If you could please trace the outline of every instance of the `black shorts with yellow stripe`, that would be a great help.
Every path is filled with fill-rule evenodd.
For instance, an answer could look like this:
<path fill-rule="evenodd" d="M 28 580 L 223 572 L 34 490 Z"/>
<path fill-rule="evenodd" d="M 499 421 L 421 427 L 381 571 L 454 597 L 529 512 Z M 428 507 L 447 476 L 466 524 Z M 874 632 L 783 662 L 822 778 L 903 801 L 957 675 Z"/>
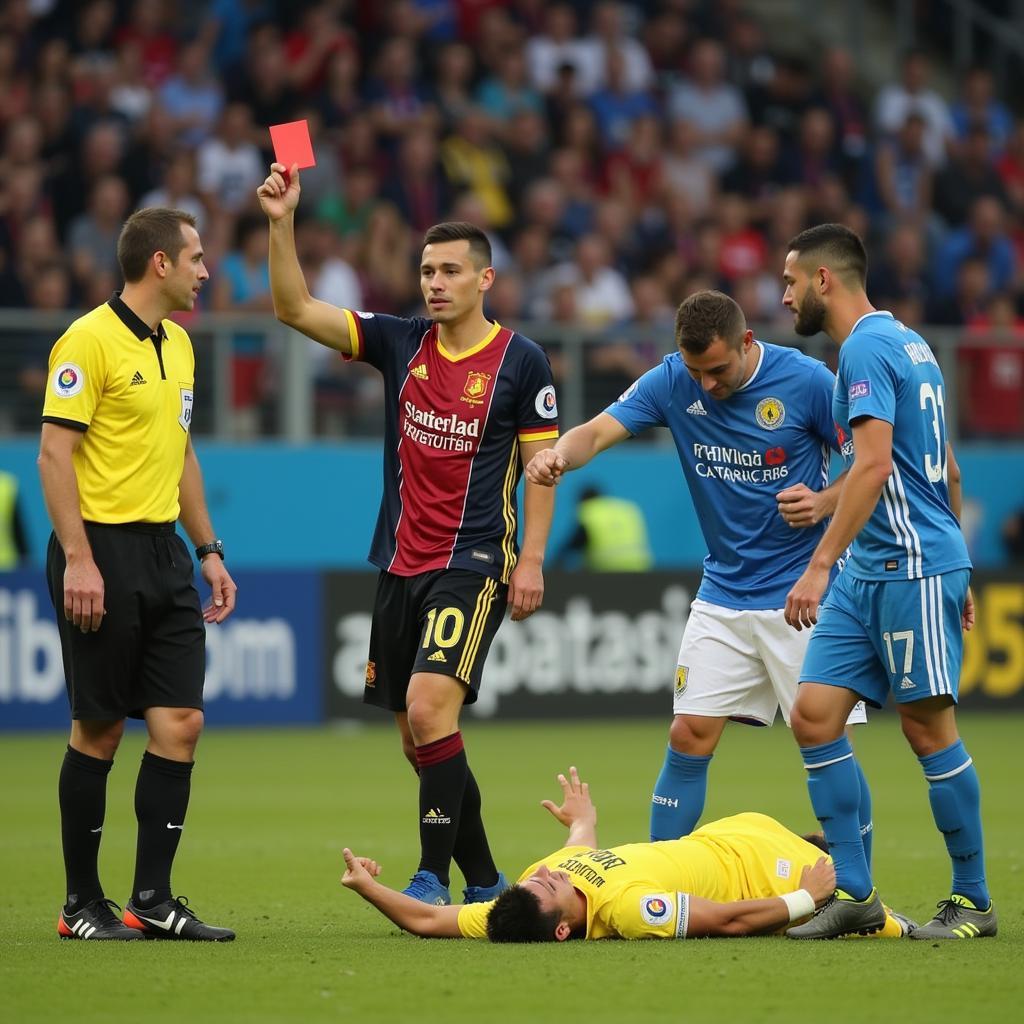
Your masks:
<path fill-rule="evenodd" d="M 471 571 L 456 569 L 438 569 L 407 578 L 382 571 L 379 576 L 372 623 L 363 702 L 393 711 L 406 711 L 406 692 L 413 673 L 435 673 L 456 678 L 466 686 L 465 704 L 476 702 L 485 658 L 506 610 L 508 585 Z"/>

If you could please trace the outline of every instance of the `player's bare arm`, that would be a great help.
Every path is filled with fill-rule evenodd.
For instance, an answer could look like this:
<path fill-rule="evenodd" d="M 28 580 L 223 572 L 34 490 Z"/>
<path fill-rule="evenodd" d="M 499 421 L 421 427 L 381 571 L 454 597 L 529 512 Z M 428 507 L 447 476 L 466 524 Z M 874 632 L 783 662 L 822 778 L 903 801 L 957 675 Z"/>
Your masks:
<path fill-rule="evenodd" d="M 513 622 L 523 620 L 541 606 L 544 592 L 543 561 L 554 510 L 554 496 L 551 490 L 527 480 L 524 485 L 523 518 L 523 538 L 516 566 L 510 576 L 508 599 Z M 520 459 L 525 466 L 540 453 L 551 448 L 551 441 L 520 442 Z"/>
<path fill-rule="evenodd" d="M 104 581 L 95 563 L 83 523 L 77 478 L 72 459 L 84 436 L 82 432 L 53 423 L 43 423 L 38 464 L 45 503 L 58 540 L 65 554 L 66 566 L 64 577 L 64 612 L 66 619 L 85 632 L 98 631 L 104 614 Z"/>
<path fill-rule="evenodd" d="M 800 892 L 786 896 L 721 903 L 690 896 L 686 937 L 739 937 L 773 932 L 792 922 L 806 918 L 833 894 L 835 887 L 835 872 L 831 861 L 823 856 L 812 866 L 803 867 L 800 882 Z"/>
<path fill-rule="evenodd" d="M 779 513 L 785 522 L 793 528 L 807 528 L 816 525 L 834 514 L 842 488 L 849 473 L 845 471 L 821 491 L 814 491 L 801 482 L 786 488 L 776 494 Z"/>
<path fill-rule="evenodd" d="M 558 440 L 554 447 L 541 452 L 534 456 L 526 467 L 526 476 L 528 481 L 541 486 L 550 487 L 556 484 L 566 472 L 577 469 L 587 464 L 592 458 L 630 436 L 625 427 L 609 414 L 601 413 L 591 420 L 570 430 Z"/>
<path fill-rule="evenodd" d="M 560 773 L 557 778 L 562 791 L 562 804 L 557 806 L 550 800 L 543 800 L 542 804 L 558 821 L 570 830 L 565 845 L 597 848 L 596 828 L 597 822 L 597 811 L 591 799 L 588 784 L 581 781 L 576 766 L 571 766 L 568 777 Z"/>
<path fill-rule="evenodd" d="M 892 425 L 882 420 L 862 416 L 852 427 L 855 453 L 854 461 L 840 494 L 834 515 L 806 570 L 787 596 L 785 615 L 787 623 L 797 629 L 809 628 L 816 623 L 818 608 L 828 583 L 831 568 L 869 519 L 892 472 Z"/>
<path fill-rule="evenodd" d="M 459 905 L 439 906 L 424 903 L 402 893 L 391 889 L 375 880 L 382 871 L 378 863 L 370 858 L 357 856 L 346 847 L 343 851 L 346 868 L 341 880 L 344 886 L 356 892 L 403 930 L 422 937 L 445 938 L 462 937 L 458 925 Z"/>
<path fill-rule="evenodd" d="M 189 435 L 187 441 L 179 492 L 180 519 L 194 546 L 201 546 L 212 542 L 217 538 L 208 512 L 200 466 Z M 202 558 L 201 571 L 204 579 L 211 588 L 211 601 L 203 610 L 204 621 L 211 623 L 222 623 L 233 611 L 236 603 L 237 587 L 227 570 L 221 557 L 214 552 Z"/>
<path fill-rule="evenodd" d="M 294 217 L 301 191 L 298 167 L 294 164 L 289 171 L 283 164 L 273 163 L 267 178 L 256 191 L 261 207 L 268 218 L 270 232 L 269 263 L 271 290 L 276 318 L 318 342 L 347 356 L 352 353 L 348 319 L 341 309 L 311 296 L 299 263 L 295 246 Z"/>

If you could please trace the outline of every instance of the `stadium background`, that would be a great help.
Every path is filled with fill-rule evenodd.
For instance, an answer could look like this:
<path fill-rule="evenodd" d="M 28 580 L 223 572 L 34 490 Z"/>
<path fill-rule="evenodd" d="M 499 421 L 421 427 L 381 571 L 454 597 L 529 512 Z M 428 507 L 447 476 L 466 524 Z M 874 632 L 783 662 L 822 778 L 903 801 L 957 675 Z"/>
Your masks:
<path fill-rule="evenodd" d="M 187 326 L 198 350 L 195 434 L 213 515 L 241 589 L 239 612 L 210 636 L 204 793 L 180 874 L 221 879 L 212 898 L 229 901 L 266 870 L 289 881 L 268 914 L 282 923 L 291 978 L 276 991 L 279 934 L 245 919 L 250 962 L 238 968 L 253 999 L 244 1014 L 216 971 L 175 952 L 221 1020 L 345 1017 L 334 1001 L 347 985 L 362 992 L 355 1020 L 399 1019 L 374 1001 L 382 981 L 317 980 L 316 957 L 402 956 L 373 918 L 309 940 L 306 923 L 337 897 L 308 880 L 335 874 L 341 829 L 403 864 L 413 856 L 407 818 L 352 781 L 370 765 L 383 793 L 411 793 L 387 728 L 285 729 L 357 718 L 374 577 L 364 564 L 380 489 L 380 384 L 371 370 L 340 366 L 269 316 L 265 233 L 253 196 L 270 158 L 267 124 L 308 117 L 319 166 L 304 175 L 299 250 L 313 293 L 338 304 L 401 314 L 418 308 L 415 264 L 422 229 L 448 216 L 478 222 L 493 238 L 499 275 L 489 312 L 546 345 L 557 377 L 563 430 L 599 410 L 670 348 L 673 308 L 694 289 L 716 286 L 735 296 L 763 339 L 797 344 L 780 301 L 784 242 L 805 225 L 827 219 L 851 224 L 869 241 L 872 300 L 922 329 L 940 355 L 950 395 L 946 414 L 964 472 L 965 529 L 977 567 L 978 627 L 968 638 L 963 684 L 967 736 L 980 736 L 994 874 L 1019 903 L 1021 838 L 1012 766 L 1024 692 L 1024 116 L 1018 83 L 1024 66 L 1024 14 L 1019 0 L 843 3 L 832 0 L 641 0 L 622 4 L 528 0 L 328 0 L 319 4 L 265 0 L 7 0 L 0 13 L 0 468 L 17 477 L 28 548 L 16 571 L 0 575 L 0 764 L 4 779 L 0 867 L 18 881 L 0 897 L 6 945 L 19 924 L 33 935 L 0 971 L 25 1019 L 36 1019 L 53 965 L 50 936 L 36 936 L 60 874 L 51 780 L 67 720 L 58 642 L 40 570 L 49 529 L 34 466 L 47 351 L 74 314 L 104 300 L 118 284 L 113 244 L 124 216 L 142 204 L 178 205 L 199 215 L 212 278 Z M 656 561 L 652 574 L 594 577 L 552 557 L 544 610 L 499 632 L 473 716 L 513 725 L 469 725 L 496 845 L 524 863 L 536 852 L 516 825 L 567 758 L 593 765 L 605 823 L 642 835 L 649 782 L 659 761 L 677 644 L 704 548 L 667 436 L 652 435 L 608 454 L 561 488 L 550 550 L 556 554 L 574 527 L 574 494 L 590 483 L 643 507 Z M 872 778 L 909 777 L 879 788 L 880 854 L 911 903 L 925 904 L 915 842 L 933 831 L 920 787 L 888 713 L 864 747 Z M 746 756 L 756 749 L 771 798 L 758 806 L 789 821 L 808 814 L 787 735 L 732 729 L 715 769 L 708 814 L 747 806 Z M 941 1012 L 1011 1012 L 1021 931 L 1014 919 L 989 988 L 947 966 Z M 590 969 L 622 971 L 634 1008 L 656 1013 L 673 954 L 661 951 L 644 967 L 588 957 Z M 130 864 L 130 778 L 115 781 L 104 863 Z M 699 956 L 747 1013 L 777 975 L 739 977 L 725 952 Z M 887 1012 L 906 978 L 872 959 L 880 986 L 848 1019 Z M 510 989 L 496 961 L 479 951 L 458 955 L 516 1006 L 530 994 Z M 417 945 L 402 967 L 426 986 L 445 976 L 444 955 Z M 439 994 L 454 1021 L 474 1013 L 446 980 Z M 576 1005 L 603 1020 L 611 1011 L 596 988 Z M 819 337 L 798 343 L 832 364 L 836 353 Z M 771 964 L 828 984 L 806 961 Z M 132 975 L 103 966 L 96 977 L 124 989 Z M 786 1001 L 770 1002 L 765 1018 L 789 1019 Z M 105 1014 L 71 1001 L 80 1021 Z M 148 1007 L 151 1019 L 174 1016 L 173 1007 Z M 899 1006 L 910 1020 L 927 1002 Z"/>

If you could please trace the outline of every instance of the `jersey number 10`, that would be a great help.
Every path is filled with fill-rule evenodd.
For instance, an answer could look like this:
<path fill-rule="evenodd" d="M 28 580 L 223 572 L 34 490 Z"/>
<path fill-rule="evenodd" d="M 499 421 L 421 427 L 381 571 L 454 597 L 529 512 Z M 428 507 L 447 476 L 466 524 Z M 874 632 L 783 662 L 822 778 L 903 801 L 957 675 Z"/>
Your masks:
<path fill-rule="evenodd" d="M 920 385 L 920 409 L 931 412 L 933 433 L 936 448 L 934 458 L 931 452 L 925 452 L 924 467 L 928 479 L 932 484 L 947 480 L 947 465 L 945 439 L 944 399 L 942 386 L 933 387 L 930 383 L 926 382 Z"/>

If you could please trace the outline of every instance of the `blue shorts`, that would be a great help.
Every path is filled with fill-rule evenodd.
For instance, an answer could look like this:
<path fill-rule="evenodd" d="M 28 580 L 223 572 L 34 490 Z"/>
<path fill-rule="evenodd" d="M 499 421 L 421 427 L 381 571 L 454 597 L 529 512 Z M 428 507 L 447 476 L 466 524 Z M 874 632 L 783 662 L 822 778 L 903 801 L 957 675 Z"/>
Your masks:
<path fill-rule="evenodd" d="M 963 645 L 961 617 L 971 573 L 964 569 L 916 580 L 876 581 L 861 580 L 844 571 L 837 577 L 821 609 L 804 658 L 799 680 L 849 688 L 875 707 L 883 706 L 891 689 L 895 702 L 904 703 L 947 694 L 957 701 Z"/>

